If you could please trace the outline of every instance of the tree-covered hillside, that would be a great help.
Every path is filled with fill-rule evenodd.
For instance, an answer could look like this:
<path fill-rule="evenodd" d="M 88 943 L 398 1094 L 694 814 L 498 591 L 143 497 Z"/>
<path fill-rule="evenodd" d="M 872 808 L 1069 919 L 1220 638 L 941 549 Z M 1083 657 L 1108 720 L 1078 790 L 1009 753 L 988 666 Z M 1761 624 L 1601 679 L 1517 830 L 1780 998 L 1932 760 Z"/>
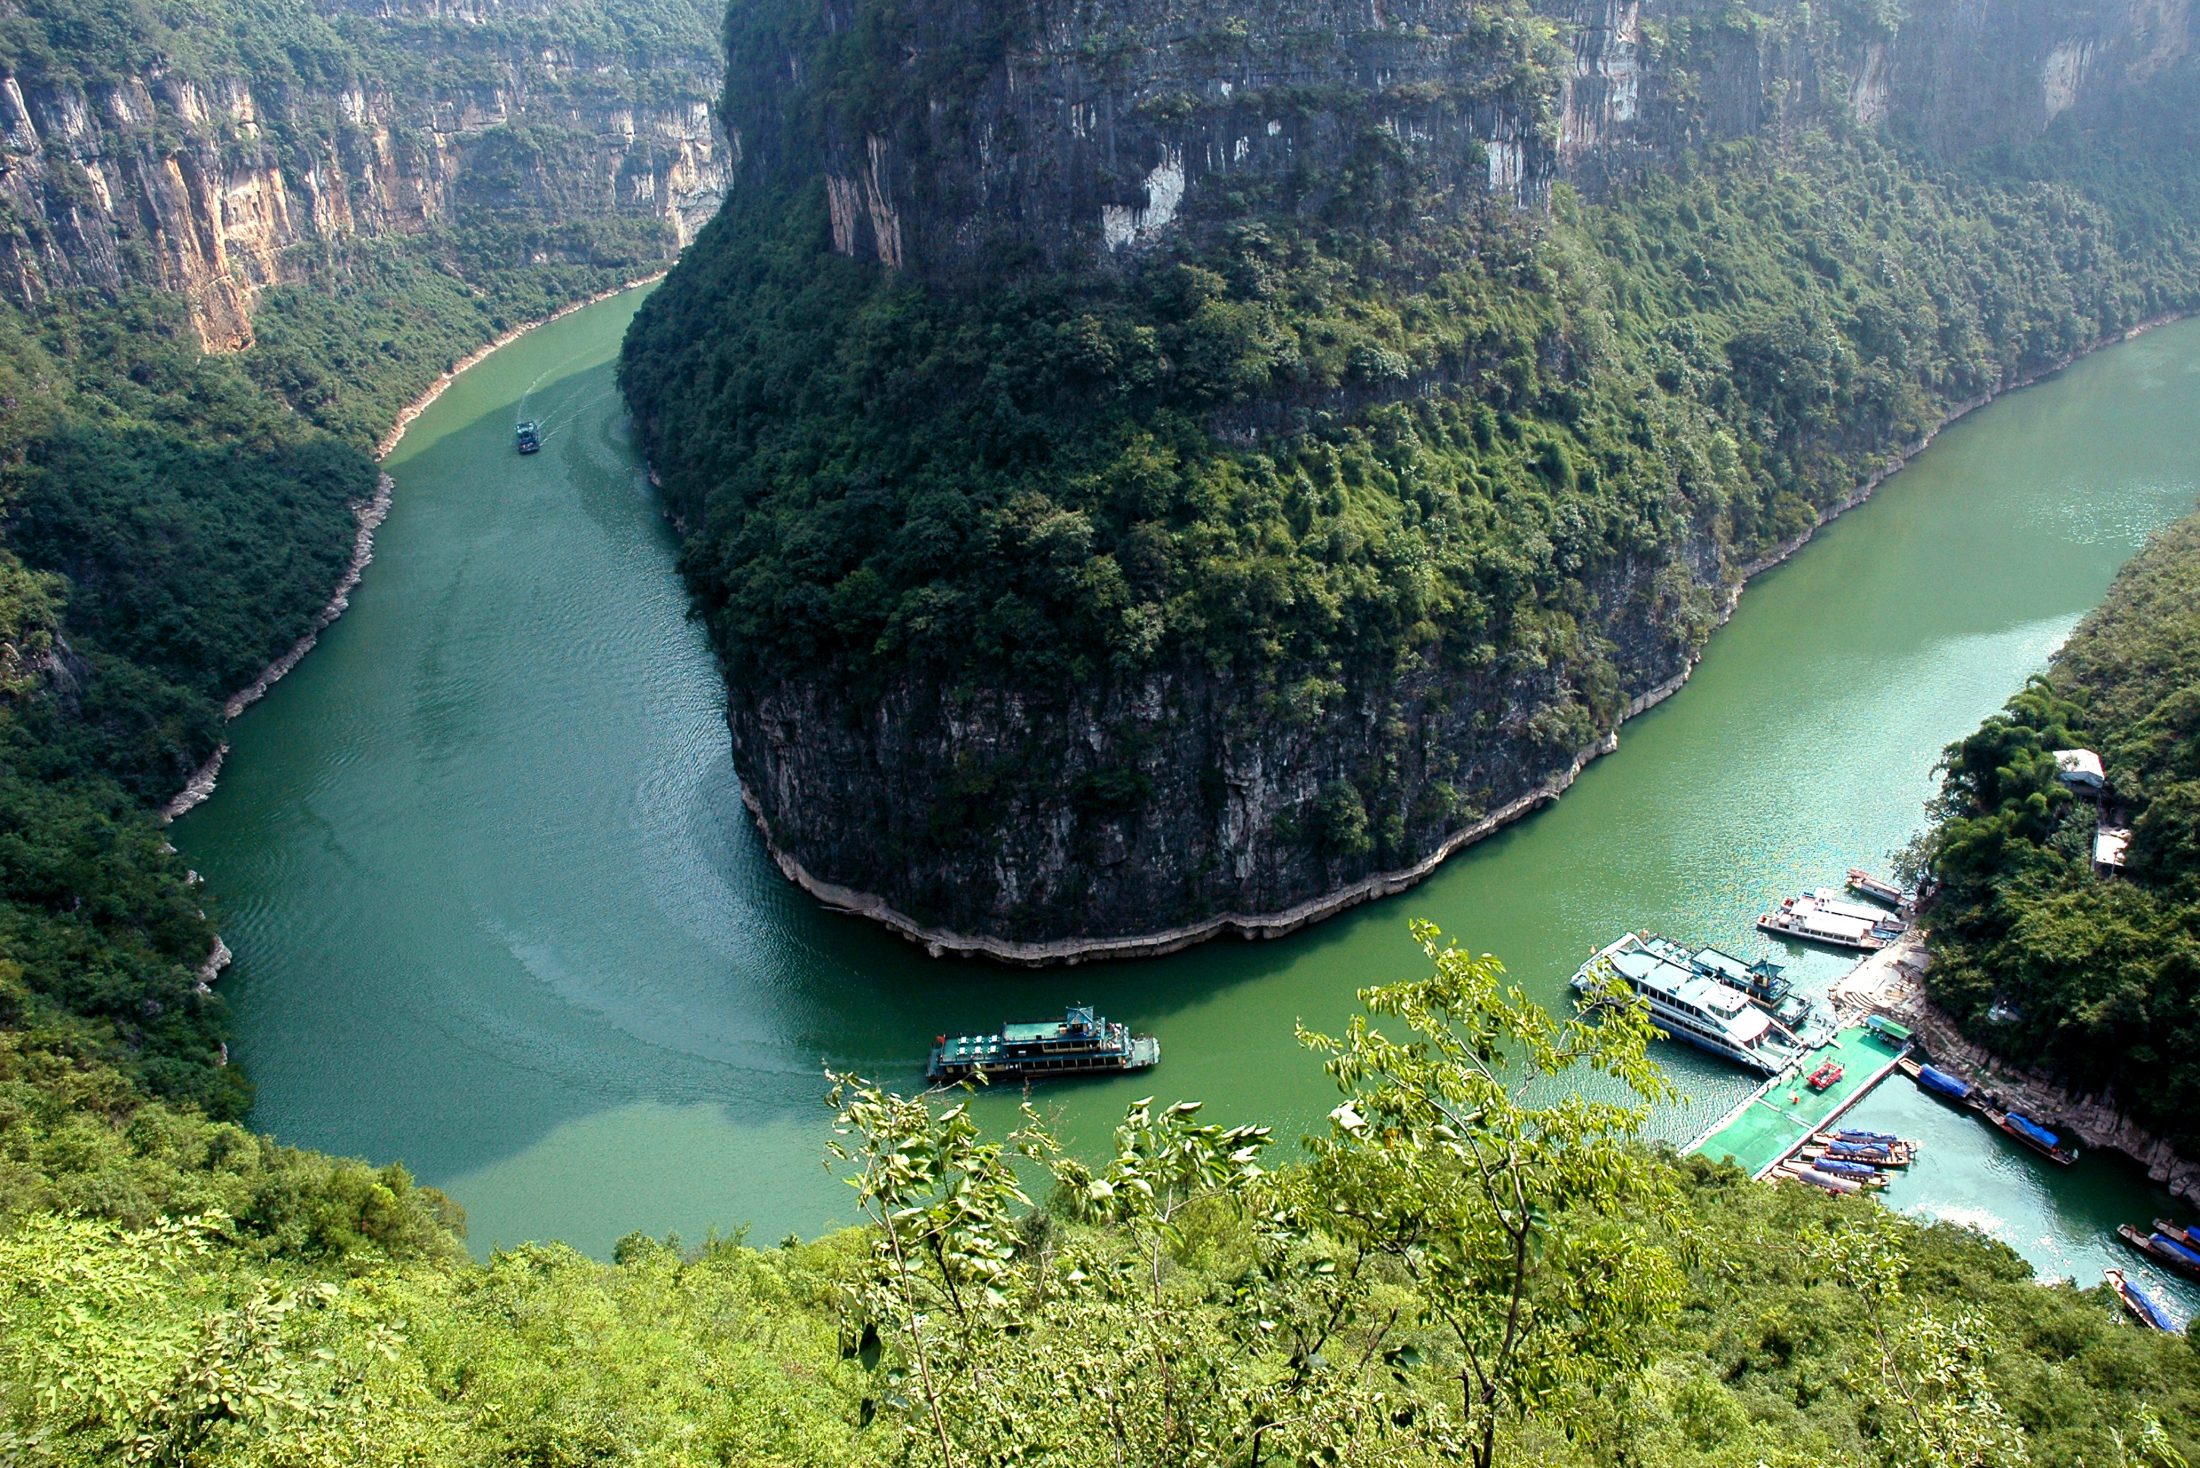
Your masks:
<path fill-rule="evenodd" d="M 1630 701 L 1683 670 L 1743 570 L 1790 544 L 1954 410 L 2200 296 L 2200 157 L 2189 78 L 2156 89 L 1982 157 L 1939 156 L 1837 113 L 1704 146 L 1592 200 L 1558 185 L 1549 214 L 1461 191 L 1439 143 L 1413 142 L 1348 84 L 1242 105 L 1307 134 L 1287 176 L 1217 174 L 1205 205 L 1144 253 L 1060 269 L 1008 249 L 972 280 L 847 255 L 840 184 L 767 172 L 745 185 L 637 319 L 620 370 L 668 495 L 689 526 L 685 568 L 730 670 L 738 762 L 780 847 L 818 880 L 878 897 L 926 932 L 1027 942 L 1129 936 L 1225 914 L 1277 913 L 1419 861 L 1465 827 L 1557 776 L 1618 723 Z M 829 149 L 872 76 L 844 58 L 859 30 L 817 51 L 824 78 L 787 107 L 785 150 Z M 914 240 L 928 199 L 899 199 L 895 217 Z M 1523 40 L 1524 88 L 1551 62 Z"/>
<path fill-rule="evenodd" d="M 2200 1155 L 2200 695 L 2200 517 L 2165 530 L 2122 571 L 2103 605 L 2082 623 L 2050 666 L 1996 716 L 1951 749 L 1929 860 L 1943 887 L 1932 912 L 1931 995 L 1984 1044 L 2046 1070 L 2078 1093 L 2109 1095 L 2124 1112 L 2188 1156 Z M 2054 751 L 2091 747 L 2105 763 L 2111 795 L 2100 805 L 2074 796 L 2059 779 Z M 2127 866 L 2115 876 L 2095 875 L 2095 829 L 2104 819 L 2133 828 Z"/>
<path fill-rule="evenodd" d="M 630 277 L 664 254 L 661 220 L 607 213 L 516 177 L 426 229 L 379 234 L 362 226 L 303 258 L 293 253 L 253 303 L 254 344 L 235 355 L 206 356 L 190 290 L 157 290 L 151 230 L 126 238 L 106 288 L 57 282 L 98 277 L 97 263 L 51 259 L 50 221 L 77 207 L 52 191 L 89 185 L 60 161 L 81 136 L 46 138 L 35 210 L 23 212 L 21 168 L 0 193 L 0 238 L 48 263 L 14 282 L 31 293 L 0 308 L 0 952 L 12 977 L 7 1022 L 67 1034 L 72 1052 L 101 1056 L 148 1091 L 223 1118 L 241 1117 L 251 1092 L 240 1067 L 226 1065 L 220 1000 L 199 979 L 214 945 L 219 896 L 188 884 L 152 816 L 218 745 L 222 703 L 310 629 L 352 554 L 356 507 L 376 492 L 372 449 L 403 407 L 460 357 L 504 331 Z M 224 80 L 249 83 L 263 111 L 251 129 L 192 121 L 169 102 L 100 136 L 116 170 L 135 150 L 187 172 L 209 147 L 223 156 L 294 158 L 320 141 L 291 129 L 339 104 L 345 88 L 464 86 L 492 75 L 486 58 L 523 41 L 600 69 L 651 44 L 703 57 L 701 71 L 631 69 L 632 98 L 708 95 L 710 23 L 684 0 L 490 7 L 488 21 L 295 0 L 237 5 L 0 5 L 0 73 L 28 97 L 101 99 L 145 76 L 215 96 Z M 442 80 L 421 76 L 420 57 L 445 56 Z M 617 88 L 592 71 L 591 96 Z"/>

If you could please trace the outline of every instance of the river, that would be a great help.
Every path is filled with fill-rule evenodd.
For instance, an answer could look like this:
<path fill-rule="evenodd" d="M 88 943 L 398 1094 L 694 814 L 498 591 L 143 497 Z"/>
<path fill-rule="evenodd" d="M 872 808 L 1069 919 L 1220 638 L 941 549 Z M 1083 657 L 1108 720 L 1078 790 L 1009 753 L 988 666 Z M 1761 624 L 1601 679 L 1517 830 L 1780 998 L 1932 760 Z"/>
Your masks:
<path fill-rule="evenodd" d="M 1683 693 L 1634 722 L 1559 804 L 1456 857 L 1420 887 L 1275 942 L 1220 941 L 1165 959 L 1037 973 L 933 959 L 859 921 L 825 912 L 777 874 L 742 810 L 722 720 L 723 691 L 616 395 L 612 362 L 639 290 L 550 323 L 471 368 L 413 424 L 388 462 L 398 495 L 352 607 L 302 665 L 238 722 L 217 795 L 175 827 L 175 841 L 211 883 L 236 960 L 221 986 L 238 1019 L 234 1051 L 259 1083 L 254 1125 L 284 1141 L 408 1165 L 467 1207 L 475 1248 L 555 1236 L 602 1254 L 624 1232 L 750 1232 L 759 1243 L 852 1220 L 846 1188 L 822 1169 L 821 1067 L 853 1068 L 908 1087 L 933 1034 L 1091 1001 L 1163 1039 L 1158 1072 L 1044 1092 L 1073 1141 L 1093 1145 L 1146 1088 L 1296 1137 L 1316 1127 L 1335 1098 L 1292 1026 L 1341 1024 L 1358 986 L 1416 971 L 1405 923 L 1420 915 L 1503 959 L 1549 1005 L 1590 948 L 1638 925 L 1788 959 L 1811 987 L 1829 983 L 1845 964 L 1762 941 L 1748 925 L 1769 897 L 1877 865 L 1918 826 L 1936 755 L 2036 671 L 2146 535 L 2196 502 L 2189 425 L 2200 421 L 2200 322 L 2156 330 L 1974 415 L 1748 594 Z M 1986 1227 L 2050 1275 L 2097 1282 L 2103 1264 L 2134 1262 L 2110 1231 L 2170 1206 L 2136 1169 L 2105 1155 L 2058 1173 L 1896 1085 L 1856 1114 L 1924 1137 L 1927 1160 L 1892 1196 L 1898 1207 Z M 1672 1045 L 1664 1055 L 1690 1099 L 1657 1114 L 1660 1135 L 1687 1137 L 1749 1089 L 1746 1076 Z M 529 416 L 545 427 L 539 456 L 512 453 L 512 425 Z"/>

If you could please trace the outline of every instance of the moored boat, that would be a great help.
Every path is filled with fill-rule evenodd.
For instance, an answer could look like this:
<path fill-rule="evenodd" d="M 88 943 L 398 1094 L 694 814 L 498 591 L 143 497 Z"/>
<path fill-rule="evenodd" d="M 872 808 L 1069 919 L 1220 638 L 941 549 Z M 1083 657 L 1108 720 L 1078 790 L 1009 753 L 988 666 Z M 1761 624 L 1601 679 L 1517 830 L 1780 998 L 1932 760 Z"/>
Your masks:
<path fill-rule="evenodd" d="M 1816 1169 L 1806 1164 L 1790 1162 L 1776 1169 L 1774 1176 L 1815 1186 L 1825 1191 L 1838 1194 L 1853 1194 L 1862 1190 L 1862 1184 L 1856 1179 L 1836 1176 Z"/>
<path fill-rule="evenodd" d="M 1656 936 L 1629 933 L 1597 952 L 1573 977 L 1572 984 L 1579 995 L 1590 996 L 1610 975 L 1645 1003 L 1660 1030 L 1761 1073 L 1779 1074 L 1800 1059 L 1804 1049 L 1797 1037 L 1739 989 L 1697 968 L 1688 949 Z"/>
<path fill-rule="evenodd" d="M 1888 1178 L 1877 1168 L 1872 1165 L 1835 1158 L 1819 1157 L 1810 1160 L 1812 1170 L 1831 1176 L 1851 1180 L 1868 1190 L 1884 1189 L 1888 1184 Z"/>
<path fill-rule="evenodd" d="M 2021 1113 L 2001 1110 L 1989 1106 L 1980 1108 L 1982 1115 L 1991 1123 L 2021 1144 L 2061 1165 L 2072 1165 L 2077 1159 L 2077 1149 L 2063 1143 L 2058 1134 Z"/>
<path fill-rule="evenodd" d="M 1883 930 L 1875 921 L 1838 912 L 1822 910 L 1813 898 L 1808 895 L 1784 899 L 1778 909 L 1762 914 L 1755 923 L 1760 930 L 1778 936 L 1802 940 L 1851 951 L 1875 952 L 1887 946 L 1899 934 Z"/>
<path fill-rule="evenodd" d="M 2148 1328 L 2168 1332 L 2176 1332 L 2178 1328 L 2174 1320 L 2162 1306 L 2132 1281 L 2119 1269 L 2112 1267 L 2104 1270 L 2104 1277 L 2122 1305 L 2140 1324 Z"/>
<path fill-rule="evenodd" d="M 2200 1231 L 2158 1219 L 2153 1223 L 2153 1230 L 2188 1248 L 2200 1250 Z"/>
<path fill-rule="evenodd" d="M 927 1079 L 936 1084 L 958 1082 L 983 1073 L 990 1080 L 1123 1072 L 1142 1069 L 1159 1063 L 1160 1041 L 1151 1035 L 1133 1035 L 1125 1024 L 1096 1016 L 1092 1005 L 1070 1005 L 1062 1021 L 1010 1022 L 993 1034 L 938 1036 L 927 1065 Z"/>
<path fill-rule="evenodd" d="M 1806 1160 L 1825 1158 L 1838 1161 L 1859 1163 L 1886 1170 L 1907 1168 L 1914 1159 L 1914 1151 L 1904 1146 L 1885 1146 L 1877 1144 L 1832 1142 L 1813 1138 L 1799 1149 L 1799 1155 Z"/>
<path fill-rule="evenodd" d="M 1933 1066 L 1905 1057 L 1897 1061 L 1898 1069 L 1929 1094 L 1955 1105 L 1969 1109 L 1976 1107 L 1975 1088 L 1970 1082 Z"/>
<path fill-rule="evenodd" d="M 2159 1263 L 2192 1279 L 2200 1280 L 2200 1252 L 2159 1233 L 2143 1233 L 2132 1225 L 2118 1226 L 2117 1233 L 2125 1242 Z"/>
<path fill-rule="evenodd" d="M 1845 879 L 1850 890 L 1890 906 L 1898 908 L 1907 904 L 1911 896 L 1893 883 L 1883 880 L 1860 868 L 1850 868 Z"/>
<path fill-rule="evenodd" d="M 1908 929 L 1908 922 L 1906 918 L 1877 906 L 1847 901 L 1837 888 L 1818 888 L 1806 896 L 1818 911 L 1866 922 L 1875 933 L 1898 935 Z"/>

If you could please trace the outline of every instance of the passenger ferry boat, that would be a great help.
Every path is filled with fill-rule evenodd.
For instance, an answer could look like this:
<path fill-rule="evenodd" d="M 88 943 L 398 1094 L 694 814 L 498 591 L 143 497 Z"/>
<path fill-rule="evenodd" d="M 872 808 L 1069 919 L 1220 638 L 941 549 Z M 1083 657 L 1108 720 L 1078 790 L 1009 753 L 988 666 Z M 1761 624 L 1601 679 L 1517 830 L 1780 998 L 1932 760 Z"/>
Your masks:
<path fill-rule="evenodd" d="M 928 1080 L 936 1084 L 967 1080 L 981 1070 L 991 1079 L 1125 1072 L 1157 1065 L 1161 1048 L 1155 1036 L 1130 1034 L 1127 1025 L 1096 1016 L 1092 1005 L 1070 1005 L 1063 1021 L 1007 1022 L 997 1033 L 938 1037 L 925 1070 Z"/>
<path fill-rule="evenodd" d="M 1735 987 L 1696 966 L 1689 951 L 1665 939 L 1630 932 L 1598 952 L 1572 978 L 1573 987 L 1584 996 L 1594 991 L 1609 971 L 1646 1002 L 1652 1018 L 1661 1030 L 1765 1075 L 1779 1074 L 1800 1059 L 1804 1049 L 1796 1035 Z"/>

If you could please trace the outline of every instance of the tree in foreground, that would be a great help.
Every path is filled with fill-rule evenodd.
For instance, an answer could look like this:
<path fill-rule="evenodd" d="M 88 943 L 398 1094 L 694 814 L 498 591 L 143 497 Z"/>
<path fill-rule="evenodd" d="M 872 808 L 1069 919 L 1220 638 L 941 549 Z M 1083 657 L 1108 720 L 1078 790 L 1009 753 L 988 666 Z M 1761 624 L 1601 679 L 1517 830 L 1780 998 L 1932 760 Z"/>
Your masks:
<path fill-rule="evenodd" d="M 896 1097 L 854 1077 L 833 1076 L 839 1159 L 875 1232 L 867 1266 L 849 1288 L 850 1350 L 876 1362 L 877 1404 L 901 1415 L 909 1458 L 943 1465 L 1467 1461 L 1484 1468 L 1496 1461 L 1501 1423 L 1528 1414 L 1560 1423 L 1591 1401 L 1590 1384 L 1638 1365 L 1647 1328 L 1678 1299 L 1679 1275 L 1639 1222 L 1661 1196 L 1660 1169 L 1633 1144 L 1653 1099 L 1669 1090 L 1645 1052 L 1652 1030 L 1639 1005 L 1612 992 L 1595 1019 L 1555 1020 L 1504 979 L 1500 964 L 1447 947 L 1433 926 L 1415 925 L 1433 975 L 1360 993 L 1367 1010 L 1338 1040 L 1302 1031 L 1345 1095 L 1305 1166 L 1273 1174 L 1261 1168 L 1268 1130 L 1207 1123 L 1197 1102 L 1132 1104 L 1104 1165 L 1070 1159 L 1031 1108 L 1004 1140 L 985 1139 L 964 1102 Z M 1033 1207 L 1026 1179 L 1051 1177 L 1047 1207 Z M 1576 1094 L 1584 1080 L 1612 1099 Z"/>

